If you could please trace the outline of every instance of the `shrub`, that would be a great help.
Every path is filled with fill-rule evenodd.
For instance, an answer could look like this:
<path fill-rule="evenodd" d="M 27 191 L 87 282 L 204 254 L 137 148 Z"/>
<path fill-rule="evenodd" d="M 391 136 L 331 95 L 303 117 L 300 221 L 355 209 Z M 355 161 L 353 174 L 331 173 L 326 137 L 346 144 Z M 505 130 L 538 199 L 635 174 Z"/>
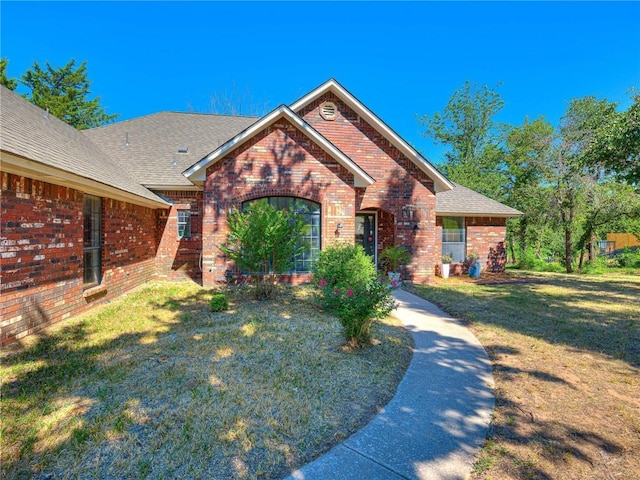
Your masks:
<path fill-rule="evenodd" d="M 370 256 L 367 255 L 363 247 L 359 245 L 347 244 L 337 244 L 327 248 L 320 252 L 318 259 L 315 264 L 313 272 L 316 283 L 323 280 L 329 288 L 336 287 L 343 288 L 367 285 L 371 278 L 376 278 L 376 268 Z"/>
<path fill-rule="evenodd" d="M 616 258 L 619 266 L 623 267 L 640 268 L 640 248 L 633 250 L 627 247 L 623 251 L 623 252 L 617 255 Z"/>
<path fill-rule="evenodd" d="M 319 291 L 319 302 L 325 310 L 336 315 L 342 324 L 345 338 L 354 347 L 362 346 L 371 343 L 371 328 L 374 320 L 386 317 L 396 305 L 390 290 L 391 286 L 383 278 L 377 279 L 375 264 L 360 245 L 336 245 L 321 252 L 314 271 L 314 279 Z"/>
<path fill-rule="evenodd" d="M 226 243 L 219 248 L 229 258 L 235 262 L 238 269 L 249 274 L 255 287 L 256 298 L 260 299 L 269 298 L 274 291 L 279 275 L 286 272 L 292 265 L 295 257 L 300 252 L 300 239 L 306 226 L 301 218 L 294 212 L 276 209 L 265 200 L 254 202 L 245 212 L 235 209 L 228 217 L 228 223 L 230 231 Z"/>
<path fill-rule="evenodd" d="M 225 293 L 214 293 L 210 301 L 210 307 L 212 312 L 218 312 L 225 311 L 229 308 L 229 304 L 227 299 Z"/>
<path fill-rule="evenodd" d="M 585 262 L 582 269 L 582 273 L 587 274 L 602 274 L 606 272 L 607 268 L 608 259 L 604 257 L 596 257 L 593 261 L 589 261 Z"/>
<path fill-rule="evenodd" d="M 400 265 L 408 263 L 411 259 L 411 254 L 406 247 L 398 245 L 393 245 L 384 249 L 380 255 L 380 259 L 383 264 L 384 265 L 389 268 L 390 271 L 397 272 Z"/>

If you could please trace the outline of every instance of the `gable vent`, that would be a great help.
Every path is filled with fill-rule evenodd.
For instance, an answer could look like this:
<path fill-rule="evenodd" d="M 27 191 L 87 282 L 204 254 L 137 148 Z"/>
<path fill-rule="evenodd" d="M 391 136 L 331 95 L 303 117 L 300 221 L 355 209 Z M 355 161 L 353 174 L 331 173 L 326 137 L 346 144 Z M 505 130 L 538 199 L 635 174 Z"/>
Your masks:
<path fill-rule="evenodd" d="M 321 117 L 325 120 L 335 120 L 337 116 L 337 109 L 336 105 L 332 102 L 326 102 L 321 105 L 320 112 Z"/>

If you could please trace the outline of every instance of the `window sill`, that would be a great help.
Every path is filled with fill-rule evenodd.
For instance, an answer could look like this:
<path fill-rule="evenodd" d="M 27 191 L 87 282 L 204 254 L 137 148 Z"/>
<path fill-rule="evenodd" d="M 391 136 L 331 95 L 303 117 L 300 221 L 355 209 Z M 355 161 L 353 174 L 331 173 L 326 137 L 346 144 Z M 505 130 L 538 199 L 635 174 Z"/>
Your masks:
<path fill-rule="evenodd" d="M 98 297 L 106 295 L 108 290 L 106 286 L 102 285 L 96 285 L 98 286 L 90 287 L 83 291 L 83 296 L 86 300 L 91 301 Z"/>

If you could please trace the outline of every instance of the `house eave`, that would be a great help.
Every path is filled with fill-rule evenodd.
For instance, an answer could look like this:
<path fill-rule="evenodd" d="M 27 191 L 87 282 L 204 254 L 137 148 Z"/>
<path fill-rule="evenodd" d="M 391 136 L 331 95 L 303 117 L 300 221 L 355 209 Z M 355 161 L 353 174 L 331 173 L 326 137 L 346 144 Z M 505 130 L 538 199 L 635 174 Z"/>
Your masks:
<path fill-rule="evenodd" d="M 157 201 L 134 194 L 79 175 L 34 161 L 6 151 L 1 151 L 0 171 L 71 188 L 90 194 L 113 199 L 151 208 L 168 208 L 169 204 L 158 197 Z"/>
<path fill-rule="evenodd" d="M 303 108 L 316 99 L 328 92 L 332 92 L 348 105 L 352 109 L 369 123 L 388 140 L 391 144 L 397 148 L 419 168 L 434 181 L 434 185 L 436 193 L 453 189 L 453 184 L 422 156 L 361 102 L 337 82 L 333 79 L 331 79 L 297 101 L 290 106 L 291 110 L 297 113 Z"/>
<path fill-rule="evenodd" d="M 503 218 L 514 218 L 524 215 L 521 212 L 517 213 L 502 213 L 480 212 L 445 212 L 436 210 L 436 217 L 480 217 Z"/>
<path fill-rule="evenodd" d="M 352 160 L 286 106 L 282 105 L 224 144 L 183 172 L 183 175 L 195 184 L 206 181 L 206 171 L 208 167 L 214 164 L 228 153 L 246 142 L 259 132 L 281 119 L 285 118 L 299 130 L 314 141 L 320 148 L 354 175 L 354 187 L 365 187 L 374 183 L 374 179 L 363 170 Z"/>
<path fill-rule="evenodd" d="M 145 188 L 152 191 L 202 191 L 203 189 L 202 184 L 198 185 L 175 185 L 163 184 L 165 185 L 159 184 L 144 184 Z"/>

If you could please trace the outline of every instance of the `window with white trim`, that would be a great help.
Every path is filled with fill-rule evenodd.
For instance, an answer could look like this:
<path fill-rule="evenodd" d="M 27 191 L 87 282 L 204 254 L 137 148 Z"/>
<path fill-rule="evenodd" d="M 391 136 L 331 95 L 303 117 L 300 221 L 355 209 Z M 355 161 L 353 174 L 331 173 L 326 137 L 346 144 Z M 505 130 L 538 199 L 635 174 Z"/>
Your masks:
<path fill-rule="evenodd" d="M 465 217 L 442 217 L 442 255 L 450 255 L 455 263 L 461 263 L 465 261 L 466 255 L 466 240 Z"/>
<path fill-rule="evenodd" d="M 191 236 L 191 210 L 178 210 L 177 225 L 177 231 L 179 239 L 189 239 Z"/>

